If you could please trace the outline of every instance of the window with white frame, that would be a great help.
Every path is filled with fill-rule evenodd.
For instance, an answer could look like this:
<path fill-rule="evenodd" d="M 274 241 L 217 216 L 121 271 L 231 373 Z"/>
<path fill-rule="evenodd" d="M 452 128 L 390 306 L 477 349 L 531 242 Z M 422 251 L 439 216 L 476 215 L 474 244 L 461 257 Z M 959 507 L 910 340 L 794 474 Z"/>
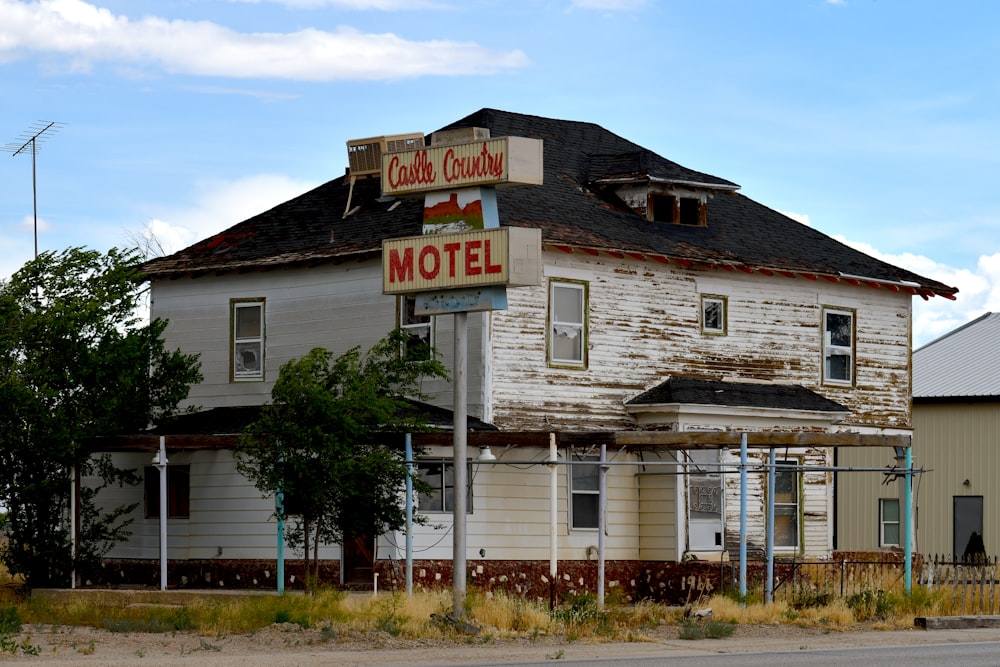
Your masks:
<path fill-rule="evenodd" d="M 432 316 L 426 315 L 419 315 L 415 313 L 416 300 L 415 296 L 400 296 L 398 300 L 399 309 L 398 318 L 398 325 L 406 334 L 406 340 L 403 355 L 408 357 L 419 353 L 421 359 L 429 359 L 434 342 L 434 321 Z"/>
<path fill-rule="evenodd" d="M 853 310 L 823 309 L 823 352 L 824 356 L 823 373 L 823 382 L 842 384 L 849 384 L 853 383 L 855 329 L 854 324 L 855 316 Z"/>
<path fill-rule="evenodd" d="M 443 460 L 422 460 L 417 462 L 416 466 L 417 478 L 432 488 L 428 491 L 420 493 L 418 500 L 418 509 L 422 512 L 453 512 L 455 499 L 454 462 Z M 467 491 L 466 512 L 471 513 L 473 509 L 472 500 L 471 463 L 467 473 Z"/>
<path fill-rule="evenodd" d="M 598 456 L 578 453 L 572 453 L 569 477 L 571 504 L 570 502 L 570 524 L 572 529 L 579 529 L 590 530 L 599 528 L 599 482 L 600 468 Z"/>
<path fill-rule="evenodd" d="M 587 283 L 556 280 L 552 280 L 550 284 L 549 299 L 549 334 L 548 351 L 549 361 L 552 365 L 582 367 L 586 367 L 587 343 L 586 339 L 587 329 Z"/>
<path fill-rule="evenodd" d="M 880 525 L 879 544 L 880 547 L 897 547 L 901 545 L 900 534 L 900 510 L 899 499 L 889 499 L 883 498 L 879 500 Z"/>
<path fill-rule="evenodd" d="M 794 459 L 776 460 L 775 480 L 773 492 L 774 496 L 774 544 L 776 548 L 790 549 L 797 548 L 799 544 L 800 510 L 800 478 L 797 469 L 798 461 Z"/>
<path fill-rule="evenodd" d="M 264 299 L 253 299 L 251 300 L 232 300 L 231 305 L 232 379 L 237 380 L 262 380 L 264 376 Z"/>
<path fill-rule="evenodd" d="M 727 300 L 725 296 L 706 295 L 702 295 L 701 300 L 701 314 L 702 332 L 706 334 L 719 335 L 725 335 L 727 331 Z"/>

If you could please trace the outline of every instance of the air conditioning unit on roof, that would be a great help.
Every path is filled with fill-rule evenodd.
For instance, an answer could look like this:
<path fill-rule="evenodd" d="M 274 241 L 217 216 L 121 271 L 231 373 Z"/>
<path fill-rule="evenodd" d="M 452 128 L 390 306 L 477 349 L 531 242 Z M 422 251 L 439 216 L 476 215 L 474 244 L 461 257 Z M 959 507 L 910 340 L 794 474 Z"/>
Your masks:
<path fill-rule="evenodd" d="M 420 148 L 424 146 L 424 133 L 407 133 L 409 134 L 387 135 L 377 137 L 351 140 L 347 141 L 350 175 L 355 176 L 370 174 L 379 174 L 381 170 L 381 154 L 387 152 L 400 151 Z"/>

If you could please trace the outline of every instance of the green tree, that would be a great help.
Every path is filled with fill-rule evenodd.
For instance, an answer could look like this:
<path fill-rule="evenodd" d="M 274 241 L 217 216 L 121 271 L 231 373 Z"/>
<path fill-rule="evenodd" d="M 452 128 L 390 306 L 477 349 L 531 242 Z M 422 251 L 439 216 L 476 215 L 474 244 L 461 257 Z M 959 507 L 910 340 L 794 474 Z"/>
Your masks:
<path fill-rule="evenodd" d="M 405 526 L 405 500 L 401 493 L 407 472 L 399 434 L 429 430 L 426 420 L 410 399 L 424 398 L 418 390 L 422 377 L 447 377 L 446 371 L 425 346 L 408 345 L 405 333 L 397 328 L 364 353 L 357 347 L 338 357 L 321 347 L 283 365 L 272 391 L 272 402 L 242 435 L 236 456 L 238 469 L 264 494 L 275 496 L 280 490 L 285 500 L 275 514 L 282 519 L 294 518 L 295 526 L 288 536 L 289 542 L 304 551 L 309 585 L 318 578 L 318 549 L 321 544 L 341 543 L 360 535 L 376 536 Z"/>
<path fill-rule="evenodd" d="M 137 315 L 143 291 L 137 252 L 112 250 L 107 253 L 73 248 L 41 254 L 0 285 L 0 502 L 7 510 L 8 542 L 0 557 L 11 572 L 24 575 L 29 586 L 67 584 L 71 568 L 103 555 L 113 544 L 126 538 L 127 522 L 121 520 L 131 507 L 102 510 L 95 501 L 96 493 L 107 484 L 135 483 L 135 472 L 115 469 L 108 457 L 91 457 L 87 446 L 97 437 L 140 431 L 174 411 L 200 376 L 196 357 L 166 350 L 161 339 L 166 321 L 142 322 Z M 70 478 L 72 470 L 95 474 L 104 481 L 96 488 L 80 490 L 80 544 L 75 564 L 72 560 L 68 518 Z"/>

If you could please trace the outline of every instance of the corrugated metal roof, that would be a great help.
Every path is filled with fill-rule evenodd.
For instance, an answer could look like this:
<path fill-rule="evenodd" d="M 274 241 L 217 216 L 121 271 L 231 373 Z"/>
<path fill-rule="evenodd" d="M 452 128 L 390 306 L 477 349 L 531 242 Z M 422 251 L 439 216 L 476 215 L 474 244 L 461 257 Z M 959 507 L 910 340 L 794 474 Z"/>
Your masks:
<path fill-rule="evenodd" d="M 1000 396 L 1000 313 L 988 313 L 913 351 L 913 398 L 982 397 Z"/>

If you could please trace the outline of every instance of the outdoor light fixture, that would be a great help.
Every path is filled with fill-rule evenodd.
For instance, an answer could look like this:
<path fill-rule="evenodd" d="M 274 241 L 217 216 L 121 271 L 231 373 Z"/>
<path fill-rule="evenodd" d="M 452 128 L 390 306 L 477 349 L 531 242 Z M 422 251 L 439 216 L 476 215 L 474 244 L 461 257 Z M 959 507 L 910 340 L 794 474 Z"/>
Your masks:
<path fill-rule="evenodd" d="M 160 452 L 157 452 L 152 459 L 152 464 L 155 466 L 168 465 L 168 460 L 164 454 L 163 458 L 161 462 L 161 456 Z"/>
<path fill-rule="evenodd" d="M 484 462 L 495 461 L 496 459 L 489 446 L 481 446 L 480 449 L 480 453 L 477 461 Z"/>

